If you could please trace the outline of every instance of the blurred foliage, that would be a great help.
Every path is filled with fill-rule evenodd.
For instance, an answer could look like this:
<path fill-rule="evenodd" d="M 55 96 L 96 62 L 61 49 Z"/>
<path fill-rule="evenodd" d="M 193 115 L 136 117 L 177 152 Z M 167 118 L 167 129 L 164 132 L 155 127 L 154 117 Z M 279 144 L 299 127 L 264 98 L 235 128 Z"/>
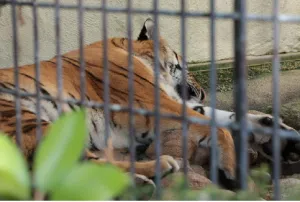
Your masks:
<path fill-rule="evenodd" d="M 28 169 L 28 165 L 17 146 L 13 143 L 9 137 L 4 134 L 0 134 L 0 199 L 28 200 L 36 199 L 41 200 L 45 199 L 56 200 L 111 200 L 115 199 L 128 200 L 133 200 L 137 199 L 148 200 L 154 199 L 156 188 L 155 183 L 143 182 L 143 180 L 134 187 L 130 179 L 129 175 L 118 168 L 109 164 L 101 165 L 90 162 L 79 162 L 80 157 L 84 149 L 84 145 L 87 140 L 87 131 L 85 117 L 85 110 L 80 110 L 65 114 L 51 125 L 47 134 L 39 145 L 37 149 L 33 164 L 33 174 Z M 208 186 L 203 189 L 199 190 L 186 187 L 183 176 L 172 179 L 176 182 L 161 190 L 163 200 L 259 200 L 264 199 L 269 200 L 273 198 L 270 194 L 272 189 L 270 176 L 268 167 L 264 165 L 250 171 L 248 186 L 253 186 L 245 191 L 232 192 L 213 185 Z M 295 191 L 291 189 L 289 199 L 300 199 L 300 194 L 296 190 L 300 187 L 295 187 Z"/>
<path fill-rule="evenodd" d="M 26 161 L 17 147 L 5 134 L 0 134 L 0 198 L 5 199 L 26 200 L 34 199 L 43 200 L 46 196 L 51 200 L 109 200 L 113 199 L 122 193 L 130 183 L 129 176 L 117 168 L 108 164 L 100 165 L 90 162 L 79 163 L 79 160 L 87 140 L 87 133 L 85 117 L 85 110 L 78 110 L 78 111 L 67 113 L 62 116 L 50 126 L 48 133 L 38 147 L 34 159 L 33 180 L 31 177 Z M 32 193 L 32 187 L 35 191 L 32 197 Z"/>

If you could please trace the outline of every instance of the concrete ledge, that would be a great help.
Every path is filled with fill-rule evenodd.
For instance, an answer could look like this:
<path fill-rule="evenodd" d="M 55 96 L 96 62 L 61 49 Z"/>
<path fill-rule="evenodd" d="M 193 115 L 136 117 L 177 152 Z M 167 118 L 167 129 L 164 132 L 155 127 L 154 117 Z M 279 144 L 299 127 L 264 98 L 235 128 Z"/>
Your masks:
<path fill-rule="evenodd" d="M 272 62 L 273 55 L 263 55 L 261 56 L 247 56 L 246 60 L 248 65 L 253 65 Z M 296 53 L 280 54 L 279 56 L 281 60 L 295 60 L 300 59 L 300 52 L 298 52 Z M 201 69 L 210 65 L 210 62 L 200 62 L 196 63 L 194 62 L 188 64 L 189 69 L 194 70 Z M 222 60 L 216 61 L 216 64 L 219 66 L 223 64 L 233 64 L 234 60 L 232 59 L 225 59 L 227 60 Z"/>
<path fill-rule="evenodd" d="M 272 70 L 272 55 L 266 55 L 268 56 L 252 57 L 247 57 L 248 80 L 255 79 L 267 74 L 271 74 Z M 217 71 L 217 92 L 224 92 L 232 90 L 233 86 L 233 75 L 234 71 L 233 66 L 233 60 L 228 60 L 224 61 L 216 61 Z M 190 64 L 189 67 L 190 72 L 194 75 L 198 82 L 201 83 L 202 87 L 207 90 L 209 89 L 209 81 L 210 67 L 210 63 L 198 63 L 196 64 Z M 293 54 L 284 54 L 280 55 L 281 61 L 281 71 L 286 71 L 300 69 L 300 53 Z"/>

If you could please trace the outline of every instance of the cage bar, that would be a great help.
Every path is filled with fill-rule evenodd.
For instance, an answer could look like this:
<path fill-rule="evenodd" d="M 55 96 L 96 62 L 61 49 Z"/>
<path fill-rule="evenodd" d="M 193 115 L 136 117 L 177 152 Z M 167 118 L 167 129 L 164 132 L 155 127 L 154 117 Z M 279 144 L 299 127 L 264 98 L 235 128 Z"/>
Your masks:
<path fill-rule="evenodd" d="M 36 138 L 38 144 L 42 136 L 41 125 L 41 104 L 40 83 L 40 68 L 39 49 L 39 44 L 38 25 L 38 18 L 37 11 L 36 0 L 33 0 L 32 15 L 33 13 L 33 31 L 34 39 L 33 37 L 34 48 L 34 52 L 35 72 L 35 78 L 36 98 L 36 119 L 37 123 L 36 134 Z"/>
<path fill-rule="evenodd" d="M 159 57 L 160 53 L 159 28 L 158 1 L 154 0 L 156 1 L 153 1 L 153 15 L 154 25 L 153 29 L 154 51 L 154 80 L 155 90 L 154 95 L 155 99 L 154 104 L 155 105 L 154 110 L 154 132 L 155 136 L 154 140 L 155 146 L 156 161 L 155 170 L 155 183 L 157 186 L 156 188 L 155 197 L 157 200 L 161 198 L 162 194 L 161 187 L 161 176 L 160 163 L 161 147 L 160 142 L 161 144 L 160 137 L 160 123 L 161 119 L 160 106 L 160 90 L 159 85 L 160 85 L 159 81 L 160 77 L 160 64 Z"/>
<path fill-rule="evenodd" d="M 103 49 L 103 65 L 104 69 L 102 77 L 103 77 L 104 89 L 104 96 L 103 100 L 105 125 L 105 144 L 107 145 L 108 138 L 110 137 L 110 128 L 109 123 L 110 115 L 110 111 L 109 107 L 110 99 L 109 95 L 110 93 L 109 85 L 110 81 L 109 76 L 110 78 L 109 69 L 108 56 L 108 52 L 107 47 L 108 49 L 108 44 L 107 27 L 108 29 L 107 20 L 107 9 L 106 11 L 107 2 L 106 0 L 102 0 L 102 9 L 103 7 L 102 14 L 102 31 L 103 37 L 102 35 Z"/>
<path fill-rule="evenodd" d="M 61 47 L 61 38 L 60 15 L 60 0 L 55 0 L 55 29 L 56 49 L 56 69 L 57 89 L 57 94 L 58 106 L 57 104 L 58 110 L 58 114 L 60 114 L 62 113 L 62 109 L 63 89 L 63 71 L 62 66 Z"/>
<path fill-rule="evenodd" d="M 21 129 L 22 123 L 21 110 L 20 91 L 19 79 L 18 58 L 18 30 L 16 12 L 16 0 L 12 0 L 11 5 L 12 24 L 13 24 L 12 28 L 13 36 L 13 57 L 14 71 L 14 75 L 15 93 L 14 101 L 15 101 L 16 121 L 16 142 L 20 149 L 23 149 L 22 138 L 21 133 L 22 133 Z"/>
<path fill-rule="evenodd" d="M 185 179 L 184 184 L 187 188 L 188 183 L 186 179 L 187 179 L 187 175 L 188 169 L 187 164 L 188 166 L 188 152 L 187 154 L 188 147 L 187 149 L 188 141 L 188 133 L 187 135 L 188 130 L 187 113 L 187 107 L 186 103 L 187 95 L 187 72 L 185 67 L 187 67 L 186 58 L 186 22 L 185 9 L 186 11 L 185 4 L 185 0 L 181 0 L 181 17 L 180 15 L 181 21 L 181 42 L 182 62 L 182 91 L 182 148 L 183 164 L 183 168 Z"/>
<path fill-rule="evenodd" d="M 39 87 L 40 79 L 40 69 L 39 50 L 39 46 L 38 23 L 38 18 L 37 11 L 36 0 L 34 0 L 33 3 L 32 11 L 33 17 L 33 27 L 34 41 L 33 39 L 34 47 L 34 52 L 35 72 L 35 78 L 36 98 L 36 114 L 37 120 L 36 137 L 37 143 L 40 141 L 42 133 L 41 128 L 41 104 L 40 85 Z"/>
<path fill-rule="evenodd" d="M 78 23 L 78 27 L 79 39 L 78 37 L 79 47 L 80 71 L 80 100 L 81 104 L 79 105 L 83 106 L 86 96 L 86 81 L 85 64 L 84 45 L 84 24 L 83 26 L 84 18 L 84 13 L 83 0 L 78 0 Z"/>
<path fill-rule="evenodd" d="M 272 82 L 272 91 L 273 101 L 272 105 L 273 109 L 273 115 L 274 119 L 272 139 L 273 156 L 274 160 L 273 165 L 274 190 L 274 200 L 280 200 L 280 172 L 281 168 L 280 157 L 281 157 L 280 152 L 281 150 L 280 137 L 278 133 L 279 125 L 280 96 L 279 87 L 280 79 L 280 69 L 279 46 L 279 37 L 280 27 L 278 18 L 279 12 L 279 0 L 274 0 L 273 5 L 273 34 L 274 44 L 273 49 Z"/>
<path fill-rule="evenodd" d="M 233 131 L 233 135 L 235 138 L 235 143 L 237 166 L 237 178 L 239 185 L 241 189 L 247 189 L 248 163 L 248 153 L 246 148 L 248 148 L 248 142 L 247 121 L 247 115 L 246 117 L 247 109 L 247 90 L 246 81 L 247 77 L 246 64 L 246 0 L 235 0 L 234 5 L 235 12 L 239 13 L 240 18 L 235 20 L 234 25 L 234 35 L 235 43 L 234 41 L 235 68 L 235 72 L 234 78 L 235 82 L 234 95 L 236 118 L 236 121 L 240 126 L 238 130 Z"/>
<path fill-rule="evenodd" d="M 132 36 L 132 16 L 131 12 L 132 8 L 132 1 L 128 0 L 127 5 L 128 10 L 127 17 L 127 28 L 128 48 L 128 70 L 129 68 L 128 75 L 128 86 L 129 92 L 128 97 L 129 95 L 129 101 L 128 105 L 129 109 L 128 114 L 129 112 L 129 127 L 130 147 L 130 160 L 131 164 L 130 171 L 132 178 L 134 179 L 135 168 L 136 154 L 135 135 L 136 133 L 134 125 L 134 114 L 133 110 L 134 106 L 134 74 L 133 57 Z M 133 186 L 135 189 L 135 181 L 133 181 Z M 137 196 L 133 196 L 133 199 L 137 198 L 135 197 Z M 135 191 L 134 195 L 136 195 Z"/>
<path fill-rule="evenodd" d="M 211 0 L 210 3 L 210 10 L 211 14 L 210 21 L 210 56 L 211 60 L 210 71 L 210 105 L 212 109 L 211 116 L 211 150 L 210 173 L 210 177 L 212 181 L 214 184 L 218 184 L 218 162 L 219 156 L 218 158 L 217 138 L 217 134 L 216 119 L 215 115 L 216 101 L 216 92 L 217 78 L 217 74 L 215 62 L 215 45 L 216 47 L 215 38 L 216 31 L 215 24 L 215 0 Z"/>

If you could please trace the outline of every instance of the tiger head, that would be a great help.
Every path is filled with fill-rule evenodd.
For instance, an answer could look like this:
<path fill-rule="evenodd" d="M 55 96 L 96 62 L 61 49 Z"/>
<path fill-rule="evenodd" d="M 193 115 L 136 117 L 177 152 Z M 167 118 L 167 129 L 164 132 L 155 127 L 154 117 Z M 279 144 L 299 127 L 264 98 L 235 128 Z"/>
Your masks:
<path fill-rule="evenodd" d="M 290 164 L 300 161 L 300 142 L 295 140 L 282 138 L 281 138 L 280 142 L 282 162 Z M 272 141 L 273 137 L 268 135 L 255 131 L 250 135 L 250 144 L 256 142 L 255 146 L 258 151 L 263 157 L 273 161 L 272 154 L 273 156 L 273 146 Z M 253 126 L 258 128 L 265 127 L 271 129 L 274 124 L 274 116 L 253 110 L 249 110 L 248 117 L 251 122 Z M 290 131 L 299 136 L 300 134 L 293 128 L 285 124 L 281 117 L 278 121 L 279 129 L 286 131 Z"/>
<path fill-rule="evenodd" d="M 188 70 L 187 65 L 183 64 L 183 61 L 181 56 L 169 46 L 165 39 L 158 35 L 159 41 L 159 58 L 160 74 L 167 83 L 172 85 L 177 92 L 180 97 L 183 98 L 182 88 L 183 84 L 182 75 L 184 70 L 186 70 L 187 77 L 186 81 L 187 91 L 187 95 L 186 100 L 201 103 L 205 100 L 205 91 L 201 87 L 194 77 L 190 74 Z M 135 54 L 141 58 L 142 58 L 144 62 L 153 68 L 155 67 L 154 40 L 154 22 L 152 19 L 148 18 L 145 22 L 138 36 L 137 41 L 147 48 L 141 50 L 135 51 Z"/>

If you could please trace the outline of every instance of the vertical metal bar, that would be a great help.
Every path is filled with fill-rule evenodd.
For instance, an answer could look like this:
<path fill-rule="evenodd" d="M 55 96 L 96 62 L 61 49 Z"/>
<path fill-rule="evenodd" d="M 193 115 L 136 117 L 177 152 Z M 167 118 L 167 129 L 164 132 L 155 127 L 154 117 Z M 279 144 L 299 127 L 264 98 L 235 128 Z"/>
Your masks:
<path fill-rule="evenodd" d="M 37 5 L 37 4 L 36 0 L 33 0 L 33 5 L 32 9 L 33 13 L 33 26 L 34 42 L 34 51 L 35 71 L 35 77 L 36 97 L 36 117 L 37 123 L 36 134 L 37 142 L 38 144 L 42 136 L 41 125 L 41 105 L 40 86 L 40 69 L 39 50 L 39 44 L 38 25 Z"/>
<path fill-rule="evenodd" d="M 80 63 L 79 73 L 80 81 L 80 104 L 79 102 L 80 107 L 81 107 L 85 106 L 86 92 L 86 79 L 85 64 L 84 45 L 84 28 L 83 24 L 84 18 L 84 13 L 83 0 L 79 0 L 77 1 L 78 5 L 78 11 L 77 9 L 78 15 L 78 30 L 79 36 L 78 40 L 79 44 L 79 51 L 80 57 L 79 55 Z M 85 155 L 85 151 L 83 151 L 82 154 L 83 157 Z"/>
<path fill-rule="evenodd" d="M 22 123 L 21 118 L 21 109 L 20 90 L 19 80 L 18 51 L 18 30 L 16 12 L 16 0 L 12 0 L 11 3 L 12 13 L 12 19 L 13 45 L 13 53 L 14 73 L 14 80 L 16 92 L 15 100 L 16 118 L 16 142 L 20 149 L 22 150 L 23 148 L 21 132 Z"/>
<path fill-rule="evenodd" d="M 127 5 L 128 10 L 127 15 L 127 26 L 128 46 L 128 76 L 129 102 L 129 126 L 130 146 L 130 153 L 131 169 L 130 167 L 131 176 L 134 177 L 135 169 L 134 162 L 136 161 L 135 159 L 136 155 L 135 134 L 136 132 L 134 126 L 134 114 L 133 110 L 134 104 L 134 76 L 133 57 L 132 36 L 132 1 L 128 0 Z M 135 183 L 133 180 L 133 186 L 135 189 Z M 136 197 L 134 192 L 134 200 Z"/>
<path fill-rule="evenodd" d="M 273 151 L 273 157 L 274 161 L 273 166 L 274 188 L 274 199 L 276 200 L 280 200 L 280 184 L 279 182 L 281 170 L 280 169 L 280 154 L 281 150 L 280 145 L 279 126 L 278 121 L 279 123 L 279 112 L 280 102 L 279 95 L 280 97 L 279 86 L 280 80 L 279 73 L 280 69 L 279 46 L 279 35 L 280 27 L 278 15 L 279 15 L 279 2 L 278 0 L 274 0 L 273 7 L 273 36 L 274 40 L 273 53 L 273 61 L 272 77 L 273 83 L 272 87 L 273 97 L 273 114 L 274 120 L 272 141 Z"/>
<path fill-rule="evenodd" d="M 158 0 L 154 0 L 153 2 L 154 26 L 153 34 L 154 44 L 154 64 L 155 86 L 155 102 L 154 115 L 155 120 L 154 124 L 155 142 L 156 164 L 155 173 L 156 173 L 155 177 L 156 189 L 156 196 L 155 194 L 156 199 L 160 199 L 161 197 L 161 181 L 160 160 L 161 149 L 160 144 L 160 118 L 161 120 L 160 113 L 160 90 L 159 86 L 160 86 L 159 80 L 160 76 L 160 64 L 159 57 L 160 53 L 159 34 L 159 29 L 158 8 Z"/>
<path fill-rule="evenodd" d="M 247 150 L 248 146 L 247 129 L 247 119 L 246 115 L 247 111 L 247 103 L 246 80 L 247 76 L 246 65 L 246 52 L 245 54 L 246 46 L 246 0 L 235 0 L 235 4 L 234 6 L 235 12 L 239 14 L 239 18 L 235 20 L 234 26 L 235 28 L 234 32 L 235 44 L 235 77 L 235 103 L 236 121 L 239 125 L 239 129 L 234 132 L 237 160 L 237 179 L 240 183 L 241 189 L 247 189 L 247 185 L 248 155 Z"/>
<path fill-rule="evenodd" d="M 211 127 L 211 155 L 210 168 L 211 172 L 210 173 L 210 177 L 213 183 L 217 184 L 218 182 L 218 160 L 217 137 L 217 132 L 215 115 L 216 101 L 216 92 L 217 78 L 217 74 L 215 62 L 215 33 L 216 35 L 215 26 L 215 0 L 211 0 L 210 3 L 210 8 L 211 12 L 210 17 L 210 55 L 211 59 L 210 76 L 210 95 L 211 97 L 210 102 L 212 110 L 211 113 L 211 123 L 210 121 Z"/>
<path fill-rule="evenodd" d="M 185 16 L 186 18 L 185 11 L 185 0 L 181 0 L 181 16 L 180 14 L 181 20 L 181 41 L 182 61 L 182 96 L 183 94 L 182 103 L 182 115 L 183 119 L 182 124 L 182 136 L 183 160 L 184 180 L 184 184 L 186 188 L 188 184 L 187 181 L 187 174 L 188 170 L 187 166 L 188 162 L 187 163 L 188 156 L 187 149 L 188 151 L 187 144 L 187 133 L 188 127 L 186 106 L 187 92 L 187 84 L 186 79 L 187 81 L 186 64 L 186 37 L 185 33 L 186 27 Z"/>
<path fill-rule="evenodd" d="M 84 15 L 83 0 L 78 0 L 78 24 L 79 40 L 79 44 L 80 62 L 80 98 L 81 106 L 83 106 L 85 102 L 86 84 L 86 79 L 85 81 L 86 76 L 85 71 L 85 66 L 84 43 L 84 28 L 83 23 Z"/>
<path fill-rule="evenodd" d="M 56 61 L 57 65 L 56 70 L 57 88 L 57 99 L 59 103 L 58 104 L 58 114 L 61 114 L 62 112 L 62 108 L 63 90 L 63 76 L 62 63 L 61 52 L 61 48 L 60 43 L 61 45 L 60 20 L 60 0 L 55 0 L 55 28 L 56 46 Z"/>
<path fill-rule="evenodd" d="M 107 141 L 110 135 L 110 129 L 109 125 L 110 115 L 110 110 L 109 108 L 110 100 L 109 93 L 110 95 L 109 82 L 110 82 L 109 77 L 108 55 L 108 49 L 107 51 L 108 46 L 107 29 L 107 12 L 106 7 L 107 3 L 106 0 L 102 0 L 102 20 L 103 48 L 103 63 L 104 69 L 103 73 L 104 89 L 104 107 L 105 127 L 105 143 L 107 146 Z"/>

